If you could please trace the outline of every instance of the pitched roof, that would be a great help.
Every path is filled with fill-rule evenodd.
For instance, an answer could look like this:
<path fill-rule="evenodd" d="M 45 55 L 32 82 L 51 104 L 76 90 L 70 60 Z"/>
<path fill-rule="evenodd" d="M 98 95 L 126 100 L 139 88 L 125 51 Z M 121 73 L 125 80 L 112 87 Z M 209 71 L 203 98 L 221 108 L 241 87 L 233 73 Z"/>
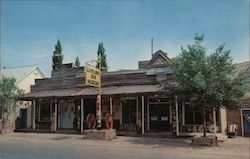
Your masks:
<path fill-rule="evenodd" d="M 172 63 L 170 58 L 166 55 L 168 54 L 162 51 L 163 50 L 158 50 L 158 51 L 154 53 L 152 58 L 144 67 L 144 68 L 155 67 L 164 66 L 168 65 Z"/>
<path fill-rule="evenodd" d="M 8 77 L 13 77 L 17 80 L 15 81 L 18 82 L 20 81 L 31 73 L 36 69 L 38 69 L 39 72 L 40 70 L 41 75 L 43 75 L 45 79 L 45 75 L 40 69 L 37 65 L 31 65 L 29 66 L 13 67 L 6 68 L 2 69 L 1 73 L 2 73 L 3 76 Z"/>

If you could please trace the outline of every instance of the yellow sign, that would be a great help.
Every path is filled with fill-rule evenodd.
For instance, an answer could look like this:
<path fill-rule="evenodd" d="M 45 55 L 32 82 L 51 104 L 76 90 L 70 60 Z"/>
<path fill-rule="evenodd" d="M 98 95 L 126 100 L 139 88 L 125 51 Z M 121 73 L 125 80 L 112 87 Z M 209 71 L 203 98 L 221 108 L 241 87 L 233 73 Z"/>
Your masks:
<path fill-rule="evenodd" d="M 85 68 L 86 78 L 85 76 L 85 81 L 86 85 L 94 86 L 95 87 L 99 87 L 101 86 L 100 75 L 100 70 L 94 67 L 87 64 Z"/>

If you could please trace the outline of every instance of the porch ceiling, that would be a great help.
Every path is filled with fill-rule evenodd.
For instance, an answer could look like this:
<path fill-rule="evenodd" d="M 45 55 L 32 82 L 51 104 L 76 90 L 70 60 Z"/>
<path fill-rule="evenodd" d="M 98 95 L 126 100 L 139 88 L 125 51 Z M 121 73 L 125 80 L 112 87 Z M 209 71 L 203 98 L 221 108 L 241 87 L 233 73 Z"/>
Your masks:
<path fill-rule="evenodd" d="M 84 96 L 91 96 L 99 94 L 99 88 L 89 87 L 85 88 L 77 89 L 61 89 L 49 90 L 45 90 L 33 92 L 27 94 L 23 97 L 21 99 L 43 98 L 64 97 Z M 130 86 L 114 86 L 102 87 L 102 95 L 107 95 L 126 94 L 147 93 L 150 93 L 159 92 L 161 89 L 159 85 L 132 85 Z"/>

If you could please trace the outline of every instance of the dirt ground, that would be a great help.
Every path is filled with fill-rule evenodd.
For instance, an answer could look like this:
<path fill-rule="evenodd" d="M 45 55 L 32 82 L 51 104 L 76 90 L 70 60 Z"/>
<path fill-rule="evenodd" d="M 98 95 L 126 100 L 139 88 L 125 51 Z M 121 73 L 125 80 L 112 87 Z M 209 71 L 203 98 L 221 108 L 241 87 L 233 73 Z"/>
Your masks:
<path fill-rule="evenodd" d="M 185 138 L 185 139 L 141 137 L 129 137 L 119 136 L 115 139 L 106 141 L 102 140 L 93 140 L 85 139 L 83 135 L 54 134 L 24 133 L 14 133 L 10 134 L 0 135 L 0 159 L 25 158 L 129 158 L 127 159 L 136 158 L 147 159 L 157 158 L 196 159 L 250 159 L 250 138 L 239 137 L 227 139 L 225 142 L 219 142 L 219 146 L 211 147 L 192 145 L 190 139 Z M 22 153 L 25 152 L 29 152 L 31 151 L 35 153 Z"/>

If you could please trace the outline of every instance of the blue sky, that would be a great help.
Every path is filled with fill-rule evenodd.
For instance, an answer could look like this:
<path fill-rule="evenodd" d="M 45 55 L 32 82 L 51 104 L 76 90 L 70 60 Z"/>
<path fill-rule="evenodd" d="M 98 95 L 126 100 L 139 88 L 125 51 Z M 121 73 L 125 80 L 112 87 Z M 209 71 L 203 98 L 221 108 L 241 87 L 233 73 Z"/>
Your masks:
<path fill-rule="evenodd" d="M 103 42 L 105 47 L 110 70 L 127 69 L 137 69 L 137 61 L 150 59 L 151 55 L 150 42 L 152 36 L 154 39 L 154 52 L 160 49 L 168 53 L 169 57 L 175 57 L 180 51 L 180 47 L 193 42 L 193 38 L 197 32 L 205 34 L 205 43 L 209 53 L 213 52 L 219 44 L 225 43 L 226 49 L 230 49 L 235 62 L 240 62 L 249 60 L 249 0 L 157 0 L 153 1 L 147 0 L 125 0 L 117 1 L 113 0 L 95 1 L 68 1 L 56 0 L 52 1 L 32 0 L 19 1 L 1 0 L 1 42 L 2 66 L 12 67 L 15 66 L 38 64 L 47 75 L 50 76 L 51 68 L 51 59 L 57 39 L 60 38 L 63 47 L 64 61 L 66 63 L 75 61 L 77 55 L 80 59 L 81 65 L 90 60 L 95 58 L 98 45 L 99 42 Z"/>

